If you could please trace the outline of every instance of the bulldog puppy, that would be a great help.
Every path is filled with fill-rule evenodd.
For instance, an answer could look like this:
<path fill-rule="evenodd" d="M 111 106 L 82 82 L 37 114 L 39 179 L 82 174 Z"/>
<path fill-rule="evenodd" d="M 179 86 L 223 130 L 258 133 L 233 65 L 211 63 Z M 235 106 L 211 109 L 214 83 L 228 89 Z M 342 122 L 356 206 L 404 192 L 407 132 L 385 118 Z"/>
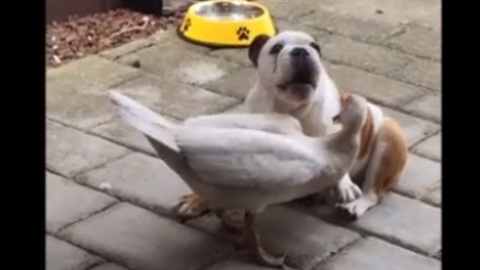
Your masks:
<path fill-rule="evenodd" d="M 315 136 L 328 134 L 335 132 L 340 128 L 333 120 L 341 108 L 343 100 L 349 95 L 344 92 L 340 92 L 322 64 L 320 47 L 312 37 L 304 32 L 292 31 L 284 31 L 272 37 L 262 35 L 257 37 L 251 44 L 249 50 L 249 58 L 257 70 L 257 81 L 247 96 L 245 103 L 247 111 L 256 113 L 263 112 L 280 112 L 290 114 L 299 120 L 306 135 Z M 400 178 L 406 163 L 408 149 L 405 137 L 399 125 L 393 119 L 386 117 L 378 106 L 370 103 L 367 109 L 367 118 L 363 126 L 361 141 L 362 145 L 356 163 L 350 172 L 350 176 L 343 179 L 333 190 L 339 207 L 355 218 L 359 217 L 372 207 L 379 203 L 384 195 Z M 351 178 L 362 188 L 361 193 Z"/>
<path fill-rule="evenodd" d="M 248 56 L 257 72 L 256 82 L 247 95 L 245 102 L 245 111 L 253 113 L 267 113 L 271 112 L 284 113 L 291 115 L 300 121 L 304 134 L 311 136 L 321 136 L 335 132 L 341 128 L 334 120 L 348 94 L 340 92 L 322 64 L 320 47 L 313 37 L 303 32 L 295 31 L 283 31 L 272 37 L 264 35 L 257 36 L 249 47 Z M 386 117 L 378 106 L 369 103 L 367 109 L 367 117 L 362 129 L 361 138 L 361 148 L 354 166 L 350 172 L 349 176 L 343 178 L 332 190 L 337 207 L 355 218 L 362 216 L 366 211 L 380 202 L 384 194 L 399 180 L 406 163 L 407 153 L 407 144 L 401 128 L 393 119 Z M 201 213 L 207 206 L 197 194 L 188 194 L 182 198 L 176 209 L 178 215 L 189 216 Z M 357 184 L 351 181 L 352 177 Z"/>

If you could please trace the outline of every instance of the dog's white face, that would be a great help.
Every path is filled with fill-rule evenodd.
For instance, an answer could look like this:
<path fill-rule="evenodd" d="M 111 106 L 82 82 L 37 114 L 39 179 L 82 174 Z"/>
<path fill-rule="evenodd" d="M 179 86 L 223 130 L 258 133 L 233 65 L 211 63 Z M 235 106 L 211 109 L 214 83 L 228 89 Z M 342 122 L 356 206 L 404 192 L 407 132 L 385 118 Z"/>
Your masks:
<path fill-rule="evenodd" d="M 272 37 L 261 35 L 255 38 L 249 49 L 249 57 L 257 69 L 261 86 L 276 92 L 275 95 L 283 101 L 290 104 L 297 105 L 310 102 L 313 98 L 316 90 L 318 81 L 323 68 L 320 58 L 320 48 L 313 37 L 303 32 L 293 31 L 284 31 Z"/>

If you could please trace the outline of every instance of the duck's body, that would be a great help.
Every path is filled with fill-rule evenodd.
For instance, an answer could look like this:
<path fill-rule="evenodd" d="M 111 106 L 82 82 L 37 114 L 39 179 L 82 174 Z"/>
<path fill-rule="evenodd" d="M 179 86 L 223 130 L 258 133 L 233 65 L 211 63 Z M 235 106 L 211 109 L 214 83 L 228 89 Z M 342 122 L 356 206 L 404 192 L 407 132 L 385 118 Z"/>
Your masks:
<path fill-rule="evenodd" d="M 187 120 L 182 124 L 174 124 L 127 97 L 115 92 L 111 92 L 111 97 L 117 107 L 122 118 L 145 134 L 160 156 L 172 169 L 176 171 L 191 188 L 207 202 L 210 209 L 219 210 L 243 210 L 251 217 L 246 220 L 253 222 L 253 217 L 270 205 L 286 202 L 322 191 L 338 183 L 352 167 L 359 149 L 359 132 L 364 117 L 357 112 L 364 112 L 364 108 L 356 108 L 364 105 L 359 98 L 352 99 L 351 106 L 344 111 L 350 115 L 342 118 L 349 123 L 339 132 L 328 136 L 316 138 L 303 135 L 298 121 L 290 116 L 278 114 L 237 114 L 204 116 Z M 262 256 L 263 261 L 269 260 Z"/>
<path fill-rule="evenodd" d="M 193 130 L 187 126 L 177 133 L 177 143 L 190 168 L 194 171 L 198 178 L 190 181 L 186 180 L 190 186 L 208 201 L 208 205 L 214 209 L 237 209 L 257 213 L 262 211 L 266 206 L 285 202 L 321 191 L 335 184 L 346 172 L 344 168 L 350 163 L 350 153 L 340 154 L 329 148 L 328 138 L 322 139 L 311 138 L 301 135 L 290 136 L 267 133 L 263 131 L 243 129 L 198 127 Z"/>

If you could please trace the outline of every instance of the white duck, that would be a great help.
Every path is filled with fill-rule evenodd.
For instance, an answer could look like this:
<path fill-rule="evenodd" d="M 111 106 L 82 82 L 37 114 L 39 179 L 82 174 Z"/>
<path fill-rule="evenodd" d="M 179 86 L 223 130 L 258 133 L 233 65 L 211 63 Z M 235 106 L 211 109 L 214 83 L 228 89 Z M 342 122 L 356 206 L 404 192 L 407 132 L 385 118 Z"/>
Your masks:
<path fill-rule="evenodd" d="M 337 117 L 343 128 L 337 133 L 319 138 L 304 136 L 297 120 L 287 115 L 273 114 L 236 114 L 204 116 L 187 120 L 182 124 L 172 123 L 144 106 L 117 92 L 110 91 L 110 97 L 116 106 L 121 117 L 145 135 L 161 158 L 182 177 L 187 184 L 208 203 L 209 207 L 217 211 L 234 210 L 245 210 L 245 223 L 249 242 L 260 262 L 270 266 L 283 266 L 283 258 L 273 258 L 262 249 L 254 226 L 256 215 L 263 211 L 267 206 L 286 202 L 325 190 L 339 182 L 351 168 L 358 153 L 360 141 L 359 134 L 365 118 L 366 99 L 353 94 L 346 100 L 344 108 Z"/>

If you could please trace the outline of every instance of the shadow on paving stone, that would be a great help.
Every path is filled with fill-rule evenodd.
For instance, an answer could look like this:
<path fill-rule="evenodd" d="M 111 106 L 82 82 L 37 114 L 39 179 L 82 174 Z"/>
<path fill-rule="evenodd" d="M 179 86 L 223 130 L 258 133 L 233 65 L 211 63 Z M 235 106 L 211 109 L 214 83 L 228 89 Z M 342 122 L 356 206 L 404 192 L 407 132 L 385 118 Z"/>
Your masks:
<path fill-rule="evenodd" d="M 126 268 L 116 265 L 112 263 L 107 263 L 95 267 L 89 270 L 127 270 Z"/>
<path fill-rule="evenodd" d="M 419 201 L 415 200 L 393 193 L 388 193 L 380 204 L 372 208 L 363 216 L 356 220 L 347 220 L 332 207 L 325 204 L 309 207 L 308 211 L 317 216 L 334 224 L 348 227 L 360 232 L 379 237 L 388 241 L 431 256 L 441 248 L 441 209 Z"/>
<path fill-rule="evenodd" d="M 283 206 L 272 206 L 260 215 L 257 224 L 257 228 L 263 245 L 268 252 L 278 255 L 283 254 L 287 255 L 286 261 L 291 267 L 303 269 L 309 269 L 314 265 L 360 237 L 359 234 L 350 230 L 329 224 L 305 213 L 301 213 Z M 218 235 L 232 242 L 238 244 L 242 236 L 222 230 L 218 219 L 215 215 L 203 218 L 190 221 L 191 225 Z"/>

